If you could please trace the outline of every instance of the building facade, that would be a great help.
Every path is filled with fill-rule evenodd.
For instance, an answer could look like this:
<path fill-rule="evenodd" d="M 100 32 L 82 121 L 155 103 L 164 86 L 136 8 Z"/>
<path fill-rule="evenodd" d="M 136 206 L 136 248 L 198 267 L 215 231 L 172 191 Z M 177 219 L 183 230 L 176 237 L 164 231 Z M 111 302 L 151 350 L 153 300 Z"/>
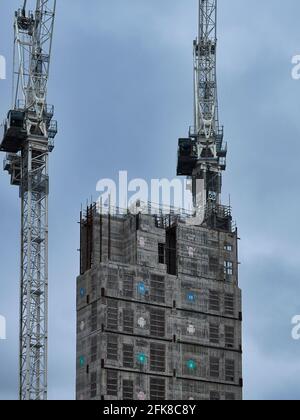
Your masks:
<path fill-rule="evenodd" d="M 241 400 L 243 383 L 242 376 L 242 312 L 241 293 L 238 282 L 238 233 L 232 222 L 230 208 L 220 206 L 214 216 L 214 229 L 211 223 L 198 226 L 193 224 L 193 219 L 183 215 L 113 214 L 104 214 L 93 204 L 81 217 L 80 275 L 77 280 L 77 373 L 76 398 L 83 400 Z"/>

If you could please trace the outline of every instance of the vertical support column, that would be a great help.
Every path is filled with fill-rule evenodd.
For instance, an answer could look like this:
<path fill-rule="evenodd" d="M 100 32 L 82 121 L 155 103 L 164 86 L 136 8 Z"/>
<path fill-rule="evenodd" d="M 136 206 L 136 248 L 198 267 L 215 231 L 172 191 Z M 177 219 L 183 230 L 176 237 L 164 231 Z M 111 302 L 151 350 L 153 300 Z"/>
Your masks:
<path fill-rule="evenodd" d="M 109 197 L 109 204 L 108 221 L 108 261 L 112 260 L 111 259 L 111 197 Z"/>
<path fill-rule="evenodd" d="M 19 347 L 20 345 L 19 354 L 19 400 L 23 400 L 23 393 L 22 395 L 23 387 L 23 383 L 24 379 L 23 377 L 24 371 L 23 367 L 24 363 L 24 344 L 23 331 L 25 330 L 24 321 L 24 312 L 23 314 L 25 304 L 24 299 L 24 293 L 25 289 L 24 284 L 24 256 L 25 252 L 24 245 L 25 244 L 24 237 L 24 225 L 23 225 L 25 209 L 25 204 L 22 190 L 22 186 L 20 186 L 21 206 L 21 229 L 20 264 L 20 297 L 19 295 L 20 301 L 19 311 L 20 313 L 19 320 L 20 324 L 19 329 Z M 22 155 L 21 164 L 21 172 L 23 172 L 24 165 L 24 161 L 25 157 Z M 21 173 L 21 179 L 24 177 Z"/>
<path fill-rule="evenodd" d="M 80 256 L 80 275 L 84 274 L 83 273 L 82 255 L 82 230 L 83 222 L 82 211 L 81 209 L 80 216 L 80 250 L 79 248 Z"/>
<path fill-rule="evenodd" d="M 44 259 L 45 263 L 44 270 L 44 327 L 43 335 L 44 333 L 43 343 L 44 347 L 43 364 L 43 389 L 41 390 L 43 393 L 43 399 L 47 401 L 48 393 L 48 293 L 49 281 L 48 277 L 49 273 L 48 261 L 49 249 L 48 251 L 49 237 L 49 219 L 48 215 L 49 203 L 48 204 L 49 196 L 49 156 L 48 152 L 44 155 L 45 161 L 45 168 L 46 186 L 46 190 L 44 199 L 45 203 L 44 213 L 45 223 L 44 228 L 41 224 L 41 231 L 45 230 L 44 231 L 45 236 L 44 249 Z M 43 286 L 43 279 L 42 284 Z"/>
<path fill-rule="evenodd" d="M 100 263 L 102 263 L 102 252 L 103 244 L 103 223 L 102 206 L 102 198 L 101 196 L 100 203 L 100 212 L 99 210 L 100 216 L 100 259 Z"/>
<path fill-rule="evenodd" d="M 43 139 L 29 139 L 22 153 L 22 181 L 20 189 L 22 211 L 21 232 L 21 310 L 20 341 L 20 400 L 47 400 L 47 374 L 48 306 L 47 302 L 48 296 L 48 188 L 48 143 Z"/>

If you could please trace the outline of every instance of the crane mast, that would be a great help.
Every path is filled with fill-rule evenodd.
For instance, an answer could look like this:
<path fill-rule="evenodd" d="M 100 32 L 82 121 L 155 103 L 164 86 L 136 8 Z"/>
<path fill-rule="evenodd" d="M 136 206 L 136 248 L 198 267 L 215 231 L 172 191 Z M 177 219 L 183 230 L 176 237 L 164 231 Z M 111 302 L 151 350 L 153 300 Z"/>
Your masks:
<path fill-rule="evenodd" d="M 19 193 L 21 200 L 21 264 L 20 295 L 20 345 L 19 368 L 19 399 L 24 400 L 47 400 L 47 364 L 48 342 L 48 201 L 49 187 L 48 158 L 54 147 L 54 138 L 57 132 L 57 123 L 53 119 L 54 107 L 47 104 L 47 92 L 56 5 L 56 0 L 35 0 L 35 10 L 31 12 L 28 6 L 29 1 L 24 0 L 23 7 L 15 12 L 14 29 L 14 63 L 13 86 L 13 104 L 3 125 L 4 131 L 0 147 L 0 151 L 6 152 L 4 167 L 11 177 L 11 184 L 19 187 Z"/>
<path fill-rule="evenodd" d="M 195 93 L 195 133 L 209 140 L 213 135 L 218 133 L 218 117 L 217 94 L 216 67 L 216 57 L 217 35 L 216 29 L 217 9 L 217 4 L 215 0 L 200 0 L 199 5 L 199 21 L 198 38 L 194 42 L 194 53 Z"/>
<path fill-rule="evenodd" d="M 193 199 L 196 214 L 199 210 L 203 217 L 203 221 L 210 219 L 213 213 L 219 213 L 221 202 L 221 195 L 222 173 L 226 168 L 227 145 L 223 145 L 223 127 L 219 126 L 216 64 L 217 58 L 217 0 L 199 0 L 199 16 L 198 35 L 193 44 L 194 74 L 194 124 L 190 129 L 188 138 L 179 139 L 177 175 L 187 176 L 192 182 Z M 199 180 L 203 181 L 204 189 L 199 190 Z"/>

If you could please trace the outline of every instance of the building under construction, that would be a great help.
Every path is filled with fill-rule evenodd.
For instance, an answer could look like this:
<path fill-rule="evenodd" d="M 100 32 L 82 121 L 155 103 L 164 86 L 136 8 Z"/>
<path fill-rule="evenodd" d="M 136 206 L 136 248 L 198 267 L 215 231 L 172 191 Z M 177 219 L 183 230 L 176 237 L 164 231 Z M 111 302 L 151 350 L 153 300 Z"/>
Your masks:
<path fill-rule="evenodd" d="M 221 172 L 225 169 L 227 148 L 223 143 L 223 129 L 219 127 L 216 76 L 216 24 L 217 0 L 199 0 L 199 35 L 194 44 L 195 92 L 195 125 L 190 129 L 188 138 L 179 140 L 177 174 L 189 177 L 193 182 L 195 214 L 191 215 L 171 211 L 169 215 L 122 212 L 118 210 L 108 211 L 94 204 L 81 214 L 80 275 L 77 280 L 77 399 L 132 400 L 242 400 L 242 339 L 241 335 L 242 313 L 241 294 L 238 284 L 238 233 L 232 219 L 231 208 L 221 205 Z M 199 195 L 205 198 L 203 208 L 199 207 Z M 203 191 L 197 190 L 198 180 L 203 181 Z"/>

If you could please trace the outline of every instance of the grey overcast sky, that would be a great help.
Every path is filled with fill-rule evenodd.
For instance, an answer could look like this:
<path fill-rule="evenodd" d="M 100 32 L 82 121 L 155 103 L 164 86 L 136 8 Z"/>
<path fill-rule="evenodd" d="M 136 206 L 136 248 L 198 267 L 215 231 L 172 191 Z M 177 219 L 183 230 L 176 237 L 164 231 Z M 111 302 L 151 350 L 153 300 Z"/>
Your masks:
<path fill-rule="evenodd" d="M 192 121 L 192 44 L 197 28 L 197 0 L 58 0 L 57 16 L 48 102 L 55 104 L 59 128 L 55 150 L 51 156 L 50 241 L 50 305 L 49 398 L 54 399 L 75 399 L 75 283 L 78 272 L 79 216 L 80 204 L 92 195 L 96 197 L 95 183 L 101 178 L 115 178 L 119 170 L 128 170 L 130 178 L 173 178 L 176 170 L 177 138 L 185 136 Z M 244 365 L 245 399 L 300 399 L 300 342 L 291 339 L 291 318 L 300 312 L 299 212 L 300 208 L 299 187 L 300 124 L 299 119 L 300 82 L 291 79 L 292 56 L 300 53 L 300 2 L 296 0 L 219 0 L 218 36 L 219 40 L 218 71 L 220 114 L 229 147 L 228 169 L 224 179 L 224 198 L 227 202 L 229 192 L 240 233 L 240 285 L 243 291 L 244 311 Z M 19 246 L 20 206 L 17 189 L 10 187 L 8 175 L 0 171 L 0 313 L 7 318 L 8 339 L 0 342 L 0 399 L 17 399 L 19 282 Z M 0 116 L 5 116 L 10 104 L 12 48 L 13 40 L 12 24 L 14 10 L 20 6 L 22 0 L 0 0 L 0 55 L 7 57 L 8 79 L 0 82 Z"/>

